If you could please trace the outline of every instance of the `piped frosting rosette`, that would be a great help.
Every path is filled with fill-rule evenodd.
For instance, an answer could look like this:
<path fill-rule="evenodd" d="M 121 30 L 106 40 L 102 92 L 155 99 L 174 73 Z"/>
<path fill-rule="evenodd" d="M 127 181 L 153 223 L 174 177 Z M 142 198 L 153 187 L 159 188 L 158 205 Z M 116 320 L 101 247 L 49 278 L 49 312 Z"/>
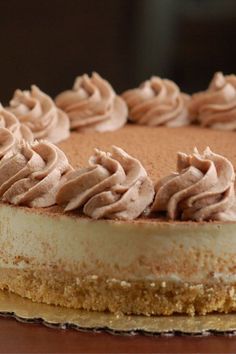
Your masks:
<path fill-rule="evenodd" d="M 144 168 L 138 160 L 130 156 L 120 148 L 114 146 L 111 154 L 96 149 L 94 154 L 89 161 L 90 167 L 79 169 L 68 175 L 67 180 L 60 189 L 57 195 L 57 203 L 65 206 L 65 211 L 83 208 L 84 213 L 92 218 L 97 219 L 102 218 L 127 220 L 136 218 L 152 203 L 154 196 L 154 187 Z"/>
<path fill-rule="evenodd" d="M 51 142 L 56 143 L 69 137 L 69 120 L 66 114 L 62 110 L 58 109 L 51 98 L 40 90 L 37 86 L 33 85 L 30 91 L 26 91 L 16 90 L 8 108 L 7 109 L 15 114 L 19 121 L 28 127 L 33 133 L 35 139 L 45 139 Z"/>
<path fill-rule="evenodd" d="M 224 157 L 216 154 L 207 148 L 201 156 L 195 148 L 193 155 L 187 155 L 179 152 L 177 161 L 178 172 L 165 177 L 158 182 L 155 187 L 156 191 L 155 199 L 152 207 L 152 211 L 157 212 L 166 212 L 169 219 L 191 220 L 198 221 L 219 220 L 223 221 L 230 220 L 236 220 L 236 205 L 234 184 L 235 180 L 235 173 L 231 162 Z"/>
<path fill-rule="evenodd" d="M 216 129 L 229 130 L 236 130 L 236 76 L 232 75 L 224 76 L 221 72 L 217 72 L 214 76 L 207 90 L 202 92 L 197 93 L 192 96 L 191 104 L 190 106 L 191 114 L 199 121 L 202 126 L 209 127 Z"/>
<path fill-rule="evenodd" d="M 19 141 L 23 139 L 28 142 L 32 142 L 34 138 L 33 134 L 29 128 L 25 124 L 21 124 L 14 114 L 10 112 L 3 108 L 3 107 L 0 103 L 0 128 L 5 128 L 9 130 L 13 135 L 15 139 Z"/>
<path fill-rule="evenodd" d="M 30 143 L 21 142 L 17 145 L 11 146 L 10 141 L 8 145 L 9 149 L 5 149 L 5 153 L 0 162 L 0 198 L 2 201 L 17 205 L 23 205 L 31 207 L 48 207 L 55 204 L 55 197 L 60 185 L 64 182 L 66 174 L 72 170 L 64 153 L 54 145 L 45 141 Z M 5 129 L 0 129 L 0 149 L 6 142 L 6 137 L 4 134 L 9 131 Z"/>
<path fill-rule="evenodd" d="M 127 120 L 128 112 L 126 104 L 121 97 L 117 96 L 110 84 L 95 72 L 90 78 L 87 74 L 76 78 L 73 88 L 74 89 L 63 92 L 56 97 L 55 101 L 58 107 L 67 113 L 70 119 L 71 128 L 81 131 L 96 131 L 100 132 L 117 130 L 125 124 Z"/>
<path fill-rule="evenodd" d="M 123 97 L 127 104 L 129 109 L 129 116 L 130 120 L 138 124 L 153 126 L 157 126 L 164 125 L 172 127 L 176 127 L 190 124 L 190 119 L 188 107 L 190 98 L 187 94 L 181 92 L 178 86 L 172 81 L 154 76 L 151 79 L 144 82 L 137 88 L 129 90 L 123 93 L 122 97 Z"/>

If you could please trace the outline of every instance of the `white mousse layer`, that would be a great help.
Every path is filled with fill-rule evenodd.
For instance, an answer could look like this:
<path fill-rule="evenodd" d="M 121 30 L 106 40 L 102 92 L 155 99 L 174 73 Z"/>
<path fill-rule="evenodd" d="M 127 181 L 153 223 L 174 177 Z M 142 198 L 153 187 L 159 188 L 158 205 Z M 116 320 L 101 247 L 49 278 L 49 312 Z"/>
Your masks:
<path fill-rule="evenodd" d="M 165 281 L 169 280 L 199 283 L 222 280 L 229 282 L 236 282 L 236 223 L 170 223 L 154 221 L 146 222 L 139 221 L 131 223 L 105 220 L 95 221 L 91 219 L 65 215 L 52 215 L 36 212 L 30 209 L 0 204 L 0 268 L 26 268 L 65 271 L 69 271 L 79 277 L 88 276 L 100 276 L 108 279 L 133 280 Z"/>

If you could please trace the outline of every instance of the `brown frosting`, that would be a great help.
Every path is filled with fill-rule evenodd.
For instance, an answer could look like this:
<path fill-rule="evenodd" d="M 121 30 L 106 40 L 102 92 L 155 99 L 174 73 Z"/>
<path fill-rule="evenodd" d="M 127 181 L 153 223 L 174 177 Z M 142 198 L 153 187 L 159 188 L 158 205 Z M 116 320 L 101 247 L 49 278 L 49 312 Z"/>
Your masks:
<path fill-rule="evenodd" d="M 61 183 L 63 183 L 67 172 L 72 170 L 64 153 L 54 145 L 46 141 L 36 142 L 32 144 L 26 143 L 23 141 L 3 157 L 0 163 L 0 196 L 3 201 L 18 205 L 25 205 L 31 207 L 47 207 L 55 204 L 55 197 Z M 0 131 L 0 141 L 4 141 L 4 132 Z"/>
<path fill-rule="evenodd" d="M 12 132 L 8 129 L 4 128 L 0 128 L 0 159 L 1 159 L 6 155 L 7 155 L 11 154 L 12 150 L 14 150 L 17 140 L 16 139 Z"/>
<path fill-rule="evenodd" d="M 9 130 L 17 140 L 21 140 L 24 139 L 25 141 L 32 142 L 34 138 L 32 132 L 28 126 L 24 124 L 21 124 L 14 114 L 10 112 L 3 108 L 3 107 L 0 103 L 0 128 L 5 128 Z"/>
<path fill-rule="evenodd" d="M 172 81 L 154 76 L 150 79 L 141 84 L 139 88 L 132 89 L 124 92 L 122 96 L 128 105 L 129 111 L 129 118 L 136 123 L 146 125 L 155 126 L 164 125 L 174 127 L 186 125 L 190 123 L 190 120 L 188 106 L 190 98 L 187 94 L 182 93 L 177 85 Z"/>
<path fill-rule="evenodd" d="M 58 107 L 59 107 L 66 112 L 70 119 L 71 128 L 81 131 L 98 131 L 100 132 L 117 130 L 125 124 L 127 120 L 128 111 L 125 103 L 121 97 L 117 96 L 110 84 L 99 76 L 97 73 L 93 73 L 91 77 L 86 74 L 80 77 L 77 77 L 74 84 L 73 89 L 63 92 L 56 97 L 55 101 Z"/>
<path fill-rule="evenodd" d="M 158 181 L 155 187 L 156 191 L 155 199 L 152 207 L 152 211 L 165 211 L 170 219 L 193 220 L 197 221 L 210 220 L 218 220 L 225 221 L 229 220 L 236 221 L 236 203 L 234 186 L 235 178 L 234 168 L 229 160 L 222 156 L 213 153 L 208 147 L 201 156 L 195 148 L 193 155 L 188 155 L 181 153 L 178 154 L 177 173 L 174 173 Z"/>
<path fill-rule="evenodd" d="M 216 72 L 207 90 L 202 92 L 197 93 L 193 95 L 190 106 L 191 114 L 196 117 L 202 126 L 209 127 L 216 129 L 232 130 L 236 130 L 236 75 L 231 75 L 225 76 L 220 72 Z"/>
<path fill-rule="evenodd" d="M 130 156 L 123 150 L 114 146 L 111 154 L 96 149 L 94 154 L 89 161 L 90 166 L 87 168 L 79 169 L 68 175 L 67 180 L 60 189 L 57 195 L 57 203 L 61 205 L 66 205 L 65 211 L 73 210 L 82 207 L 85 214 L 95 219 L 103 218 L 129 220 L 137 218 L 152 202 L 154 195 L 154 190 L 153 185 L 141 163 L 136 159 Z"/>
<path fill-rule="evenodd" d="M 21 123 L 24 123 L 33 133 L 35 139 L 46 139 L 54 143 L 56 143 L 69 137 L 69 120 L 66 114 L 56 107 L 52 99 L 47 95 L 41 91 L 38 87 L 33 85 L 31 88 L 31 91 L 26 91 L 16 90 L 12 99 L 10 102 L 10 107 L 6 108 L 15 114 Z"/>

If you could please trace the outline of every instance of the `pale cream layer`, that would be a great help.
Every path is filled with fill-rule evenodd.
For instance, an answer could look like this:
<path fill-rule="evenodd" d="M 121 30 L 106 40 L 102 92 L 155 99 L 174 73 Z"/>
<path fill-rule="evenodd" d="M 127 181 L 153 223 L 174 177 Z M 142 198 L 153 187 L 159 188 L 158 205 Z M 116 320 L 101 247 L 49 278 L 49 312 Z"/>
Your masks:
<path fill-rule="evenodd" d="M 147 224 L 141 220 L 133 223 L 103 220 L 97 221 L 87 218 L 78 218 L 73 216 L 37 213 L 30 212 L 25 208 L 0 204 L 0 267 L 23 269 L 40 269 L 72 272 L 78 278 L 88 276 L 102 277 L 106 279 L 118 279 L 125 282 L 141 279 L 152 282 L 173 280 L 191 283 L 204 283 L 214 281 L 220 278 L 228 282 L 236 280 L 236 223 L 209 223 L 171 222 L 173 223 L 151 221 Z"/>

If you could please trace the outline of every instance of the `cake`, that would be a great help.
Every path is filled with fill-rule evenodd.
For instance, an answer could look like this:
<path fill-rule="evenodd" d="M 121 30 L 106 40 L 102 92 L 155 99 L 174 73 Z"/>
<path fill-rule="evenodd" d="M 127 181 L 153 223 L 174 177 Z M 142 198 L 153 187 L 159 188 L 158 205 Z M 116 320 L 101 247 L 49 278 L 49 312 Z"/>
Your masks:
<path fill-rule="evenodd" d="M 234 122 L 235 122 L 236 91 L 235 77 L 217 73 L 207 90 L 190 96 L 182 92 L 173 82 L 155 77 L 147 81 L 138 88 L 125 92 L 121 97 L 117 96 L 111 86 L 97 74 L 77 78 L 73 89 L 62 93 L 55 99 L 55 103 L 50 99 L 52 113 L 45 118 L 45 112 L 36 98 L 33 105 L 37 110 L 38 128 L 43 115 L 43 140 L 31 140 L 40 129 L 34 127 L 32 109 L 31 99 L 33 94 L 41 92 L 38 88 L 34 88 L 25 95 L 18 94 L 8 107 L 0 109 L 0 231 L 0 287 L 37 302 L 88 310 L 130 314 L 156 315 L 187 314 L 207 314 L 215 311 L 224 313 L 236 311 L 236 209 L 234 184 L 236 163 Z M 4 117 L 10 114 L 18 124 L 17 133 L 10 129 Z M 27 126 L 28 138 L 19 134 L 20 125 Z M 55 135 L 51 129 L 45 129 L 45 120 L 47 128 L 53 120 Z M 68 136 L 68 121 L 73 128 Z M 62 121 L 58 118 L 58 112 L 64 117 Z M 131 122 L 126 122 L 128 115 Z"/>

